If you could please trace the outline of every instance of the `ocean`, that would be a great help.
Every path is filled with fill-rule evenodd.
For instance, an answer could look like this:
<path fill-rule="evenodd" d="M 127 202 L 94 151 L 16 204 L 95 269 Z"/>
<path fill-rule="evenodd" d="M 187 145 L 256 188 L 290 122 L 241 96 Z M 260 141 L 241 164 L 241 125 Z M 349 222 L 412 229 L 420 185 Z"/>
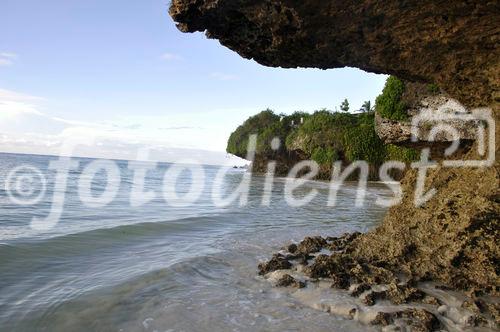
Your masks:
<path fill-rule="evenodd" d="M 97 160 L 82 158 L 73 158 L 79 167 L 69 171 L 66 187 L 55 186 L 57 172 L 48 165 L 58 157 L 9 154 L 0 154 L 0 331 L 329 331 L 370 331 L 374 328 L 308 307 L 285 289 L 275 287 L 257 273 L 257 265 L 285 244 L 313 235 L 334 236 L 353 231 L 365 232 L 376 226 L 382 219 L 386 209 L 375 204 L 376 197 L 390 197 L 389 189 L 380 184 L 370 184 L 366 191 L 366 200 L 362 207 L 355 207 L 357 184 L 348 182 L 340 190 L 335 208 L 326 206 L 330 186 L 327 182 L 309 181 L 295 191 L 296 197 L 305 197 L 312 189 L 318 193 L 311 202 L 302 207 L 290 207 L 284 196 L 285 179 L 275 178 L 268 206 L 262 200 L 266 179 L 262 176 L 252 175 L 249 183 L 248 203 L 241 205 L 239 200 L 224 206 L 214 203 L 212 190 L 219 177 L 218 186 L 225 192 L 232 192 L 249 175 L 244 170 L 203 165 L 202 189 L 191 204 L 179 204 L 178 199 L 165 197 L 165 188 L 174 188 L 179 195 L 189 194 L 194 182 L 192 174 L 178 165 L 161 163 L 146 173 L 145 188 L 156 197 L 142 204 L 131 204 L 134 175 L 127 161 L 113 161 L 119 171 L 119 178 L 112 179 L 102 171 L 87 179 L 92 197 L 104 193 L 110 182 L 115 181 L 116 194 L 103 206 L 82 203 L 81 182 L 88 175 L 84 169 Z M 63 209 L 57 224 L 45 229 L 32 226 L 33 217 L 43 219 L 49 214 L 54 203 L 55 192 L 64 195 Z M 22 175 L 34 171 L 40 178 L 38 182 Z M 21 205 L 23 196 L 32 195 L 36 201 Z M 168 171 L 178 175 L 175 179 L 164 178 Z M 17 184 L 12 184 L 16 175 L 21 179 Z"/>

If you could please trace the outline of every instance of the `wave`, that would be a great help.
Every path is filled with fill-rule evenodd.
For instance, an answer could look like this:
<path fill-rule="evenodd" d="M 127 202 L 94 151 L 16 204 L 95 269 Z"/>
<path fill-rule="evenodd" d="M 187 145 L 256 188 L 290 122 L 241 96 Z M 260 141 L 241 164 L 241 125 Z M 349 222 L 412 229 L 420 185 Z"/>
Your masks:
<path fill-rule="evenodd" d="M 122 243 L 129 245 L 135 241 L 139 242 L 149 238 L 157 238 L 169 234 L 190 233 L 195 232 L 200 234 L 204 234 L 220 227 L 229 220 L 222 215 L 206 216 L 182 218 L 160 222 L 147 222 L 97 229 L 43 239 L 35 239 L 24 241 L 18 241 L 0 244 L 0 265 L 8 261 L 18 259 L 22 256 L 31 258 L 43 256 L 47 257 L 61 254 L 65 255 L 76 252 L 81 254 L 104 247 L 111 247 L 120 245 Z"/>

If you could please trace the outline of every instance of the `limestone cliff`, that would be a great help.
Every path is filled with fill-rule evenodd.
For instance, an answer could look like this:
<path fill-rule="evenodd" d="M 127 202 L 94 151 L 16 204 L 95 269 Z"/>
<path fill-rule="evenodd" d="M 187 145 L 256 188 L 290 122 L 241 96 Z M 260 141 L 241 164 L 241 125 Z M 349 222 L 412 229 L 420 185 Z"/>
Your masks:
<path fill-rule="evenodd" d="M 496 125 L 500 115 L 500 1 L 446 1 L 424 0 L 392 1 L 356 0 L 334 1 L 310 0 L 173 0 L 170 13 L 183 32 L 206 31 L 207 37 L 219 39 L 223 45 L 266 66 L 332 68 L 351 66 L 377 73 L 388 73 L 411 82 L 435 83 L 450 97 L 469 107 L 484 106 L 493 108 Z M 403 270 L 416 279 L 433 279 L 440 280 L 456 288 L 499 294 L 500 193 L 499 189 L 500 165 L 496 161 L 492 167 L 472 168 L 453 168 L 438 166 L 431 170 L 426 182 L 427 188 L 436 188 L 437 194 L 426 204 L 417 208 L 413 203 L 413 190 L 417 175 L 416 171 L 409 171 L 403 182 L 406 194 L 402 204 L 391 209 L 380 227 L 368 234 L 358 237 L 347 250 L 361 262 L 368 262 L 376 267 L 382 260 L 387 268 Z M 465 157 L 472 159 L 477 158 L 477 149 L 474 145 Z M 500 142 L 498 128 L 495 134 L 496 142 Z M 496 147 L 495 156 L 500 154 Z"/>

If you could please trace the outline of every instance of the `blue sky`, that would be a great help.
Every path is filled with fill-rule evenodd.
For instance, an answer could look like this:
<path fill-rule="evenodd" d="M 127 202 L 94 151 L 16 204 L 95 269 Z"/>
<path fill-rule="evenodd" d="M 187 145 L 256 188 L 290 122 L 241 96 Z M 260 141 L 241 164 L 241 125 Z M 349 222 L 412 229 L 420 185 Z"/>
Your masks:
<path fill-rule="evenodd" d="M 364 100 L 374 100 L 383 87 L 385 76 L 366 73 L 356 69 L 338 69 L 332 70 L 267 68 L 245 59 L 223 47 L 215 40 L 208 40 L 201 34 L 181 34 L 168 15 L 168 2 L 155 0 L 46 0 L 2 0 L 0 7 L 0 124 L 0 151 L 16 152 L 54 153 L 62 140 L 79 135 L 93 134 L 97 143 L 90 151 L 98 156 L 117 157 L 116 153 L 131 149 L 127 144 L 173 148 L 187 148 L 217 151 L 224 151 L 227 138 L 232 130 L 249 116 L 269 107 L 278 112 L 290 113 L 295 110 L 312 111 L 323 107 L 333 109 L 346 97 L 354 108 L 359 108 Z"/>

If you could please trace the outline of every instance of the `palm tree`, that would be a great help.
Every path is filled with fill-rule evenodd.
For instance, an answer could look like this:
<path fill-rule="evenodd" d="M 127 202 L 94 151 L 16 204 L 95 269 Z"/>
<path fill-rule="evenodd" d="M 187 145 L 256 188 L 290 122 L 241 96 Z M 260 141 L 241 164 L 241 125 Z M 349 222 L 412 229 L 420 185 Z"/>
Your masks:
<path fill-rule="evenodd" d="M 374 107 L 371 105 L 371 101 L 370 100 L 363 102 L 362 108 L 364 111 L 365 112 L 369 112 L 374 111 Z"/>

